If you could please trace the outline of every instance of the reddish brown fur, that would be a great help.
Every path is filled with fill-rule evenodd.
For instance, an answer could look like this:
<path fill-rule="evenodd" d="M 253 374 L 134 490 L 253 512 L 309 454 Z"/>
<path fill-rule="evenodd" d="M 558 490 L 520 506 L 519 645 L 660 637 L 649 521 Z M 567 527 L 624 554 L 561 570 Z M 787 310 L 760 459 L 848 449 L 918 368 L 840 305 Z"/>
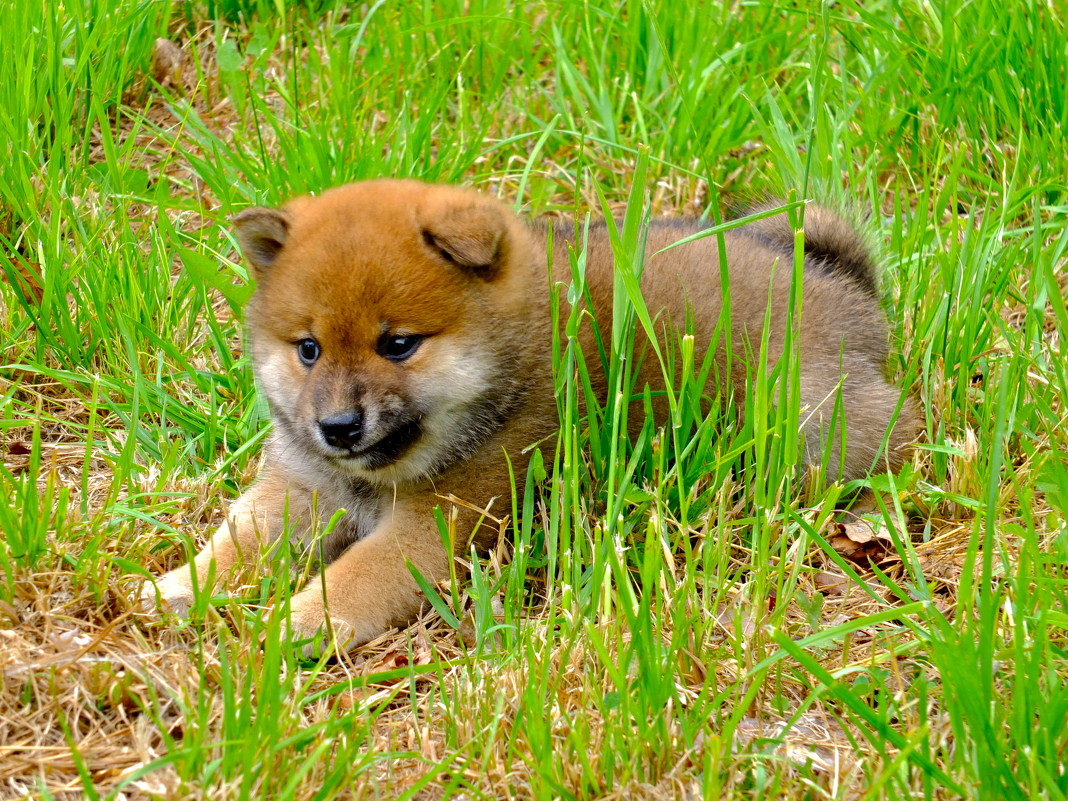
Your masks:
<path fill-rule="evenodd" d="M 309 541 L 339 507 L 349 512 L 325 543 L 329 566 L 291 601 L 294 636 L 312 638 L 308 651 L 320 649 L 328 617 L 340 643 L 359 644 L 412 617 L 421 602 L 408 562 L 432 583 L 447 577 L 450 555 L 442 548 L 432 512 L 449 495 L 503 512 L 510 491 L 508 457 L 517 473 L 524 471 L 523 447 L 552 434 L 558 424 L 551 375 L 551 336 L 543 226 L 526 227 L 501 205 L 470 191 L 406 181 L 375 181 L 333 189 L 316 198 L 300 198 L 281 210 L 250 209 L 236 218 L 238 237 L 260 285 L 249 309 L 250 341 L 260 383 L 272 406 L 276 429 L 258 482 L 236 502 L 227 521 L 189 567 L 175 569 L 157 582 L 161 599 L 180 613 L 193 601 L 193 570 L 199 586 L 249 560 L 283 531 L 286 508 L 298 537 Z M 885 324 L 877 306 L 859 238 L 838 218 L 819 208 L 811 210 L 827 253 L 848 256 L 853 266 L 805 271 L 801 335 L 802 403 L 812 414 L 805 431 L 810 454 L 822 448 L 821 409 L 832 405 L 839 383 L 849 426 L 844 460 L 835 452 L 829 471 L 853 479 L 885 463 L 898 467 L 916 430 L 916 413 L 906 401 L 881 461 L 877 451 L 900 399 L 883 375 L 887 352 Z M 732 296 L 733 390 L 741 398 L 748 375 L 745 353 L 758 351 L 771 287 L 771 360 L 780 356 L 786 322 L 792 257 L 780 229 L 767 225 L 726 235 Z M 659 255 L 653 253 L 693 231 L 694 227 L 651 226 L 642 291 L 669 338 L 691 307 L 697 344 L 707 344 L 720 314 L 718 255 L 714 236 Z M 593 227 L 587 247 L 587 279 L 602 325 L 610 318 L 613 264 L 605 229 Z M 323 422 L 355 411 L 361 423 L 351 450 L 340 454 L 324 443 Z M 411 355 L 394 362 L 381 353 L 383 336 L 424 336 Z M 466 553 L 476 514 L 460 509 L 455 552 Z M 310 367 L 297 358 L 297 343 L 312 336 L 322 351 Z M 556 231 L 554 259 L 559 277 L 570 247 L 564 227 Z M 656 386 L 660 368 L 646 360 L 640 380 Z M 584 351 L 593 354 L 592 331 L 582 332 Z"/>

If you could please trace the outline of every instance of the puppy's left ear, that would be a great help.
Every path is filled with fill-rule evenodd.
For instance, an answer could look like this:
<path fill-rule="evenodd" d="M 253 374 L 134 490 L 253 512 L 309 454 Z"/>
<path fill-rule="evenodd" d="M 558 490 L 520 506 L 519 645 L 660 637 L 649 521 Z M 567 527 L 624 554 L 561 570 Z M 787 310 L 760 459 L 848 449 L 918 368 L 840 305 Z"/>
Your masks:
<path fill-rule="evenodd" d="M 500 263 L 506 233 L 508 229 L 507 213 L 501 206 L 491 201 L 485 200 L 458 207 L 447 207 L 427 216 L 423 225 L 423 237 L 427 244 L 446 260 L 474 271 L 483 278 L 490 279 L 494 276 Z"/>
<path fill-rule="evenodd" d="M 256 278 L 261 278 L 269 272 L 271 266 L 285 245 L 289 235 L 291 216 L 286 210 L 257 207 L 252 207 L 241 212 L 233 220 L 235 231 L 242 253 L 254 272 Z"/>

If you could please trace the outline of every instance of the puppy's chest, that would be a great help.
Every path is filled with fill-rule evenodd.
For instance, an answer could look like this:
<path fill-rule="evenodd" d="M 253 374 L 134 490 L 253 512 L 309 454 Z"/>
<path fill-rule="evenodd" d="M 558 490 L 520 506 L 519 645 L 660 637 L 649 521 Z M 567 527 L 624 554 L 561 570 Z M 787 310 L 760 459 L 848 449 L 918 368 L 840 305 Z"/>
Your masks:
<path fill-rule="evenodd" d="M 369 535 L 379 524 L 387 500 L 383 491 L 362 481 L 342 479 L 320 483 L 313 491 L 314 516 L 318 521 L 317 531 L 306 531 L 301 538 L 305 547 L 322 548 L 322 555 L 326 563 L 332 561 L 353 543 Z"/>

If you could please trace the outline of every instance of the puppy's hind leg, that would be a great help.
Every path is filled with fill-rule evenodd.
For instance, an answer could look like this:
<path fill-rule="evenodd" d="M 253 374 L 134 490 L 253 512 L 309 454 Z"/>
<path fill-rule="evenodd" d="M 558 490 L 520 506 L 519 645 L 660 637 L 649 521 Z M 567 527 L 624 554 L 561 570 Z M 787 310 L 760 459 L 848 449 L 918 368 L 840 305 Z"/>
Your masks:
<path fill-rule="evenodd" d="M 827 480 L 851 481 L 876 473 L 898 470 L 908 458 L 909 448 L 919 434 L 919 415 L 912 397 L 902 397 L 902 391 L 887 381 L 882 369 L 866 362 L 854 363 L 839 383 L 802 379 L 802 425 L 806 464 L 823 466 Z"/>

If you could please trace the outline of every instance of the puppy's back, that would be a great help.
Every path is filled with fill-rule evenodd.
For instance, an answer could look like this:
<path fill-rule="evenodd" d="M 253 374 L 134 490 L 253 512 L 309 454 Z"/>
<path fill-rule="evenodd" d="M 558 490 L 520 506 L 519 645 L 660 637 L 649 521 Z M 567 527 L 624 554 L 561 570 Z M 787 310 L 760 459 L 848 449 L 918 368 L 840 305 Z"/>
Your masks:
<path fill-rule="evenodd" d="M 914 404 L 887 381 L 885 374 L 889 354 L 887 325 L 880 306 L 876 264 L 863 234 L 837 214 L 822 206 L 807 206 L 804 218 L 804 249 L 803 310 L 800 322 L 800 380 L 807 462 L 819 464 L 831 438 L 826 475 L 847 480 L 863 476 L 883 459 L 894 470 L 906 459 L 908 445 L 919 431 Z M 786 215 L 780 214 L 726 232 L 723 237 L 707 236 L 677 247 L 669 247 L 706 226 L 695 220 L 652 221 L 648 228 L 641 290 L 664 344 L 668 344 L 685 324 L 693 327 L 696 361 L 701 364 L 709 344 L 716 342 L 716 369 L 708 394 L 714 397 L 731 384 L 736 401 L 743 398 L 755 367 L 750 357 L 760 351 L 762 334 L 766 333 L 769 365 L 780 359 L 791 321 L 791 290 L 795 237 Z M 587 287 L 603 341 L 610 336 L 614 270 L 614 261 L 605 225 L 590 225 L 586 243 Z M 567 247 L 582 247 L 572 224 L 554 226 L 555 265 L 567 264 Z M 638 386 L 659 386 L 663 381 L 659 364 L 647 357 L 638 366 Z M 719 243 L 725 248 L 731 299 L 729 319 L 723 320 Z M 579 332 L 585 353 L 595 353 L 589 329 Z M 730 330 L 730 359 L 718 330 L 725 322 Z M 590 379 L 603 398 L 604 380 L 595 370 Z M 846 416 L 845 435 L 834 410 L 840 405 Z M 750 211 L 773 208 L 781 204 L 771 202 Z"/>

